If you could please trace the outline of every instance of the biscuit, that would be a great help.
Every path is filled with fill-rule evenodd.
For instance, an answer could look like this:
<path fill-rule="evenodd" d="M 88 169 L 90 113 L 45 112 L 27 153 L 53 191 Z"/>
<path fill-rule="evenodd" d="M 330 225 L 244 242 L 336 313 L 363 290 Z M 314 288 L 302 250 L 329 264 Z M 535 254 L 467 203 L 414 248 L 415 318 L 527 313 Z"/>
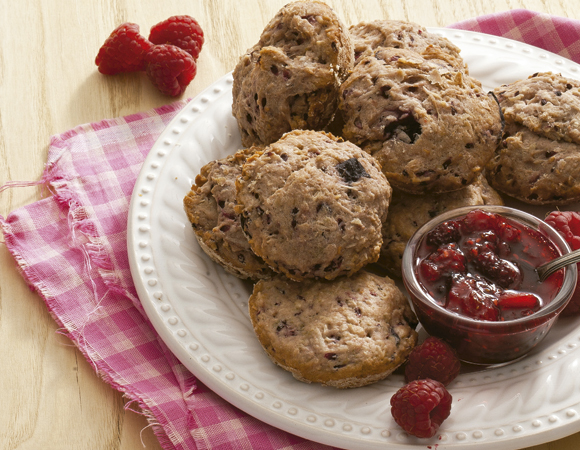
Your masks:
<path fill-rule="evenodd" d="M 403 363 L 417 342 L 416 324 L 417 320 L 405 296 L 390 278 L 378 276 L 365 271 L 361 271 L 349 278 L 341 277 L 332 281 L 310 280 L 300 283 L 291 281 L 282 276 L 257 282 L 249 301 L 250 317 L 256 334 L 261 344 L 273 362 L 292 373 L 297 380 L 341 388 L 359 387 L 384 379 Z"/>
<path fill-rule="evenodd" d="M 479 82 L 462 72 L 439 65 L 410 50 L 381 48 L 372 56 L 364 57 L 340 88 L 341 98 L 339 106 L 344 121 L 343 136 L 374 156 L 378 161 L 392 186 L 404 191 L 415 194 L 448 192 L 460 189 L 472 183 L 492 156 L 501 136 L 502 124 L 499 107 L 495 98 L 483 91 Z"/>
<path fill-rule="evenodd" d="M 394 189 L 387 219 L 383 225 L 383 244 L 378 264 L 384 268 L 392 276 L 401 278 L 402 257 L 407 243 L 414 233 L 423 225 L 433 218 L 442 213 L 459 207 L 483 205 L 504 205 L 501 197 L 487 182 L 484 176 L 480 175 L 474 183 L 460 190 L 442 194 L 435 194 L 413 195 Z"/>
<path fill-rule="evenodd" d="M 448 64 L 455 69 L 468 73 L 468 67 L 461 57 L 459 48 L 446 38 L 430 32 L 424 27 L 412 22 L 396 20 L 376 20 L 352 25 L 349 29 L 354 47 L 355 65 L 367 56 L 372 56 L 378 48 L 385 47 L 406 49 L 416 51 L 426 59 L 436 61 L 440 63 Z"/>
<path fill-rule="evenodd" d="M 184 198 L 184 209 L 193 228 L 199 244 L 206 254 L 215 262 L 219 264 L 228 272 L 240 278 L 258 279 L 273 275 L 271 269 L 258 257 L 252 252 L 249 244 L 241 228 L 239 215 L 234 211 L 236 199 L 235 180 L 241 173 L 241 168 L 247 157 L 255 152 L 256 148 L 239 151 L 235 154 L 219 160 L 213 161 L 203 166 L 188 194 Z"/>
<path fill-rule="evenodd" d="M 348 30 L 331 8 L 322 2 L 315 1 L 292 2 L 281 9 L 265 28 L 258 43 L 247 51 L 240 59 L 233 73 L 233 99 L 232 112 L 237 121 L 243 145 L 247 147 L 253 145 L 267 145 L 277 140 L 286 132 L 296 129 L 321 130 L 330 123 L 337 109 L 339 85 L 353 66 L 354 56 L 352 44 Z"/>
<path fill-rule="evenodd" d="M 276 271 L 298 281 L 308 278 L 322 278 L 331 279 L 341 275 L 351 275 L 365 265 L 377 261 L 382 242 L 381 231 L 382 223 L 386 218 L 392 189 L 375 159 L 353 144 L 323 132 L 297 130 L 288 133 L 279 140 L 247 160 L 237 181 L 237 212 L 241 214 L 241 223 L 253 251 Z"/>
<path fill-rule="evenodd" d="M 580 81 L 566 78 L 558 74 L 547 72 L 533 74 L 529 78 L 499 87 L 494 90 L 500 103 L 506 124 L 516 123 L 524 126 L 534 133 L 549 139 L 580 144 Z"/>
<path fill-rule="evenodd" d="M 541 205 L 565 205 L 580 201 L 580 180 L 578 176 L 580 172 L 580 82 L 550 73 L 539 73 L 517 82 L 499 87 L 495 91 L 500 103 L 506 123 L 505 131 L 501 143 L 487 166 L 488 180 L 494 188 L 525 203 Z"/>

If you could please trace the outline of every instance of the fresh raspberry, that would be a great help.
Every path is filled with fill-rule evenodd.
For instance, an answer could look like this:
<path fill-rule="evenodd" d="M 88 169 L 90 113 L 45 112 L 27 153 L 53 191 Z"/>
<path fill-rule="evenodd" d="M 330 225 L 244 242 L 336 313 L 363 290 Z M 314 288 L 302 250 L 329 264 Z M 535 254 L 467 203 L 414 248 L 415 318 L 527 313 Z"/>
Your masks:
<path fill-rule="evenodd" d="M 580 213 L 573 211 L 553 211 L 546 217 L 545 221 L 557 230 L 564 238 L 573 250 L 580 249 Z"/>
<path fill-rule="evenodd" d="M 146 70 L 147 75 L 154 85 L 164 94 L 171 96 L 177 96 L 183 93 L 196 74 L 197 69 L 195 61 L 191 55 L 178 47 L 168 44 L 155 45 L 145 54 Z"/>
<path fill-rule="evenodd" d="M 391 398 L 390 402 L 391 406 L 391 413 L 397 424 L 403 428 L 407 433 L 420 438 L 429 438 L 434 436 L 442 423 L 449 415 L 451 410 L 452 397 L 443 384 L 437 381 L 429 379 L 422 379 L 410 382 L 397 391 Z"/>
<path fill-rule="evenodd" d="M 123 23 L 114 30 L 101 47 L 95 59 L 95 63 L 98 67 L 99 72 L 108 75 L 112 75 L 123 72 L 132 72 L 144 70 L 145 66 L 144 57 L 147 51 L 154 45 L 148 40 L 139 34 L 139 25 L 132 23 Z"/>
<path fill-rule="evenodd" d="M 572 250 L 576 250 L 580 248 L 580 213 L 573 211 L 553 211 L 546 217 L 545 221 L 559 232 L 570 246 Z M 577 284 L 576 288 L 570 301 L 562 313 L 563 316 L 570 316 L 580 314 L 580 284 Z M 580 266 L 577 272 L 580 278 Z"/>
<path fill-rule="evenodd" d="M 429 336 L 424 342 L 413 349 L 408 358 L 405 368 L 405 379 L 407 383 L 416 380 L 429 378 L 438 381 L 446 386 L 454 380 L 459 373 L 461 368 L 460 362 L 454 350 L 445 342 L 435 337 Z"/>
<path fill-rule="evenodd" d="M 204 35 L 202 29 L 199 24 L 194 18 L 187 15 L 179 15 L 171 17 L 164 21 L 159 23 L 151 28 L 149 39 L 153 44 L 171 44 L 181 48 L 191 54 L 194 59 L 197 59 L 201 50 L 204 40 Z"/>

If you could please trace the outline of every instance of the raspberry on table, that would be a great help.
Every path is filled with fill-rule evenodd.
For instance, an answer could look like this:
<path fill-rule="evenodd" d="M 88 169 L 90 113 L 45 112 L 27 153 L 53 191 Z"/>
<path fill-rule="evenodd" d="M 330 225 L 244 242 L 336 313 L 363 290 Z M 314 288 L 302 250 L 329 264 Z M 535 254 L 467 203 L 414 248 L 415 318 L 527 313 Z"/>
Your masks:
<path fill-rule="evenodd" d="M 457 377 L 461 368 L 461 364 L 455 352 L 451 346 L 441 339 L 429 335 L 424 342 L 413 349 L 408 358 L 405 368 L 405 381 L 408 383 L 412 381 L 427 378 L 438 381 L 446 386 Z"/>
<path fill-rule="evenodd" d="M 580 213 L 575 211 L 553 211 L 546 217 L 545 221 L 559 232 L 570 246 L 572 250 L 580 249 Z M 570 316 L 580 314 L 580 285 L 578 283 L 570 301 L 562 313 L 563 316 Z M 580 267 L 578 267 L 578 274 L 580 277 Z"/>
<path fill-rule="evenodd" d="M 397 424 L 403 428 L 407 433 L 420 438 L 429 438 L 434 436 L 442 423 L 450 414 L 452 401 L 452 397 L 443 384 L 430 378 L 412 381 L 401 388 L 390 399 L 391 413 Z"/>
<path fill-rule="evenodd" d="M 146 69 L 146 73 L 148 77 L 157 88 L 164 94 L 171 96 L 177 96 L 183 93 L 196 74 L 197 68 L 195 61 L 190 54 L 176 46 L 168 44 L 162 44 L 160 45 L 155 45 L 145 54 Z"/>
<path fill-rule="evenodd" d="M 186 15 L 177 15 L 169 18 L 152 27 L 150 32 L 149 39 L 153 44 L 172 44 L 188 52 L 195 59 L 199 58 L 198 57 L 204 42 L 204 36 L 202 28 L 199 24 L 193 17 Z"/>
<path fill-rule="evenodd" d="M 154 45 L 139 33 L 139 25 L 132 23 L 123 23 L 116 28 L 106 40 L 99 50 L 94 63 L 98 66 L 99 72 L 108 75 L 112 75 L 124 72 L 130 72 L 141 71 L 145 69 L 145 64 L 144 59 L 146 52 Z"/>

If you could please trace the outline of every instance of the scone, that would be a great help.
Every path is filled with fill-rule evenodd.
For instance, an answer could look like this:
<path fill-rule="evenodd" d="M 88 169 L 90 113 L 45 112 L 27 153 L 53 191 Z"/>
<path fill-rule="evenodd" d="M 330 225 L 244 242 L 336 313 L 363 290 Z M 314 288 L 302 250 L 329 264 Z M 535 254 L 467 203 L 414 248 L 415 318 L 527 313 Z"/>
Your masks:
<path fill-rule="evenodd" d="M 417 52 L 427 59 L 442 63 L 449 64 L 450 66 L 468 73 L 468 68 L 460 55 L 460 49 L 446 38 L 430 32 L 424 27 L 412 22 L 396 20 L 375 20 L 352 25 L 349 29 L 353 41 L 356 64 L 367 56 L 372 56 L 378 48 L 384 47 L 408 49 Z"/>
<path fill-rule="evenodd" d="M 378 264 L 387 270 L 390 275 L 396 277 L 401 278 L 401 261 L 407 243 L 416 230 L 433 218 L 446 211 L 465 206 L 490 205 L 504 205 L 501 197 L 487 182 L 484 176 L 480 175 L 475 182 L 460 190 L 442 194 L 435 194 L 413 195 L 394 189 L 387 219 L 383 225 L 383 244 Z"/>
<path fill-rule="evenodd" d="M 490 184 L 499 191 L 529 204 L 564 205 L 580 201 L 580 81 L 565 78 L 558 74 L 546 73 L 539 73 L 517 82 L 499 87 L 495 91 L 500 103 L 505 119 L 506 125 L 503 138 L 488 166 L 487 171 Z"/>
<path fill-rule="evenodd" d="M 566 78 L 560 75 L 546 72 L 533 74 L 529 78 L 496 88 L 495 91 L 499 101 L 507 124 L 516 123 L 520 124 L 537 134 L 552 140 L 558 140 L 580 144 L 580 81 Z"/>
<path fill-rule="evenodd" d="M 361 271 L 349 278 L 342 277 L 332 281 L 308 281 L 300 283 L 291 281 L 282 276 L 257 282 L 249 301 L 250 316 L 257 337 L 265 350 L 274 363 L 291 372 L 296 379 L 339 388 L 350 388 L 363 386 L 385 378 L 404 362 L 417 341 L 416 325 L 417 320 L 408 303 L 407 299 L 391 279 Z"/>
<path fill-rule="evenodd" d="M 337 109 L 339 85 L 353 66 L 354 56 L 352 44 L 348 30 L 331 8 L 322 2 L 314 1 L 300 1 L 291 3 L 281 9 L 265 28 L 258 43 L 247 51 L 240 59 L 233 73 L 233 99 L 232 112 L 237 121 L 243 145 L 247 147 L 253 145 L 267 145 L 277 140 L 286 132 L 296 129 L 322 130 L 331 120 Z"/>
<path fill-rule="evenodd" d="M 381 48 L 372 56 L 364 57 L 341 87 L 340 110 L 344 119 L 343 136 L 373 155 L 378 161 L 392 186 L 413 194 L 450 192 L 467 186 L 480 174 L 491 157 L 501 137 L 502 123 L 499 107 L 495 98 L 482 90 L 480 83 L 462 72 L 439 65 L 410 50 L 402 49 Z"/>
<path fill-rule="evenodd" d="M 249 158 L 242 168 L 242 175 L 236 180 L 238 211 L 241 215 L 241 223 L 253 251 L 276 271 L 298 281 L 309 278 L 331 279 L 341 275 L 351 275 L 365 265 L 377 261 L 382 242 L 381 231 L 382 223 L 386 218 L 392 189 L 375 159 L 353 144 L 323 132 L 297 130 L 288 133 L 279 140 Z"/>
<path fill-rule="evenodd" d="M 255 148 L 238 151 L 233 155 L 209 163 L 202 167 L 200 174 L 196 175 L 195 183 L 183 201 L 186 214 L 195 232 L 196 237 L 201 247 L 208 256 L 230 273 L 240 278 L 258 279 L 273 275 L 271 269 L 258 257 L 252 252 L 249 244 L 241 228 L 239 215 L 234 211 L 236 197 L 235 180 L 241 173 L 241 169 L 248 156 L 254 153 Z"/>

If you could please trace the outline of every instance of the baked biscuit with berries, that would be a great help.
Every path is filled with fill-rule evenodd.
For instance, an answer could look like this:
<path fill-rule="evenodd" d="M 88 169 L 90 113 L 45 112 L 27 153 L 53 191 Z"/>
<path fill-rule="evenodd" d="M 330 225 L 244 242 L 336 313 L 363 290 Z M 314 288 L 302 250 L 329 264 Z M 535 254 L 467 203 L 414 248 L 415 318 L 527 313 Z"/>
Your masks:
<path fill-rule="evenodd" d="M 218 160 L 212 161 L 202 167 L 193 184 L 190 191 L 184 198 L 184 209 L 195 233 L 196 238 L 201 248 L 212 260 L 220 265 L 228 272 L 240 278 L 258 279 L 272 276 L 273 272 L 264 261 L 253 253 L 246 237 L 241 229 L 240 216 L 235 212 L 236 200 L 236 192 L 235 181 L 241 174 L 243 164 L 258 148 L 251 148 L 238 151 L 234 154 Z"/>
<path fill-rule="evenodd" d="M 237 200 L 236 212 L 240 214 L 241 225 L 253 251 L 277 272 L 297 281 L 312 278 L 332 279 L 342 275 L 350 276 L 364 266 L 378 259 L 382 241 L 382 223 L 386 218 L 392 190 L 375 159 L 353 144 L 323 132 L 295 130 L 286 134 L 278 141 L 257 152 L 246 161 L 236 182 Z"/>
<path fill-rule="evenodd" d="M 424 58 L 437 61 L 468 73 L 468 67 L 461 57 L 459 48 L 446 38 L 430 32 L 424 27 L 412 22 L 385 19 L 358 23 L 350 27 L 349 31 L 353 40 L 355 55 L 355 65 L 365 57 L 373 55 L 376 50 L 381 47 L 409 49 L 421 54 Z"/>
<path fill-rule="evenodd" d="M 474 181 L 490 159 L 501 137 L 502 123 L 497 101 L 483 89 L 478 81 L 463 72 L 427 59 L 410 49 L 379 48 L 373 55 L 363 58 L 341 86 L 339 109 L 344 120 L 343 137 L 358 145 L 377 159 L 392 186 L 408 193 L 419 194 L 448 192 L 461 189 Z"/>
<path fill-rule="evenodd" d="M 543 205 L 565 205 L 580 201 L 580 105 L 580 81 L 569 79 L 557 74 L 549 73 L 537 73 L 526 79 L 496 88 L 495 92 L 501 106 L 506 125 L 502 140 L 487 167 L 488 180 L 494 188 L 525 203 Z"/>
<path fill-rule="evenodd" d="M 342 388 L 360 387 L 384 379 L 404 362 L 416 343 L 417 335 L 415 328 L 417 321 L 405 296 L 392 280 L 361 270 L 350 278 L 342 277 L 331 281 L 321 280 L 317 281 L 293 282 L 282 276 L 257 282 L 249 301 L 250 316 L 256 334 L 261 344 L 274 363 L 289 371 L 300 381 Z"/>
<path fill-rule="evenodd" d="M 282 8 L 263 30 L 258 43 L 248 50 L 240 59 L 233 73 L 233 115 L 237 120 L 243 145 L 247 147 L 253 145 L 267 145 L 277 140 L 286 132 L 296 129 L 322 130 L 328 125 L 336 112 L 339 86 L 353 66 L 354 54 L 348 30 L 331 8 L 320 1 L 297 1 L 289 4 Z"/>

